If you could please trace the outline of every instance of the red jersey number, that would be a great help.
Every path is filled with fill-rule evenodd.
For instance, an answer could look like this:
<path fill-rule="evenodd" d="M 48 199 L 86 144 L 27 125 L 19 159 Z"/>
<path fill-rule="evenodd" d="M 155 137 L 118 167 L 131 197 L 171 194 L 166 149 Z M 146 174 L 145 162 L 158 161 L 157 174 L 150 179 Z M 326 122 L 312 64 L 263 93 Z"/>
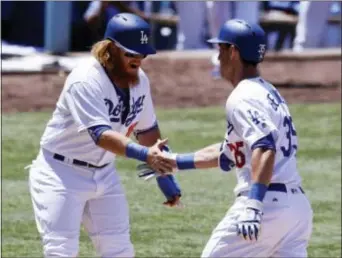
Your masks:
<path fill-rule="evenodd" d="M 243 142 L 237 142 L 233 143 L 229 143 L 228 146 L 230 150 L 233 154 L 235 159 L 235 163 L 237 168 L 242 168 L 245 164 L 245 156 L 243 152 L 242 152 L 240 148 L 244 146 Z"/>

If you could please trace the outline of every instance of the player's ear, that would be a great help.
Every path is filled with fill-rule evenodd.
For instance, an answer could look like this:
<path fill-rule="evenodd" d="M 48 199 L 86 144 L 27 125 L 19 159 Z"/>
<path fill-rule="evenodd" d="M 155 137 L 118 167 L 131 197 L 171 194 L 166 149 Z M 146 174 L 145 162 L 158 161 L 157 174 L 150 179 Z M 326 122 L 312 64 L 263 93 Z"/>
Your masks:
<path fill-rule="evenodd" d="M 226 53 L 228 57 L 229 62 L 230 61 L 234 60 L 234 46 L 232 45 L 228 45 L 227 48 Z"/>
<path fill-rule="evenodd" d="M 231 59 L 232 61 L 236 61 L 238 60 L 240 55 L 239 54 L 239 50 L 233 45 L 231 45 L 230 49 L 230 53 Z"/>
<path fill-rule="evenodd" d="M 114 54 L 114 56 L 119 55 L 120 51 L 119 47 L 114 44 L 114 42 L 110 42 L 112 43 L 108 46 L 108 51 L 112 57 Z"/>

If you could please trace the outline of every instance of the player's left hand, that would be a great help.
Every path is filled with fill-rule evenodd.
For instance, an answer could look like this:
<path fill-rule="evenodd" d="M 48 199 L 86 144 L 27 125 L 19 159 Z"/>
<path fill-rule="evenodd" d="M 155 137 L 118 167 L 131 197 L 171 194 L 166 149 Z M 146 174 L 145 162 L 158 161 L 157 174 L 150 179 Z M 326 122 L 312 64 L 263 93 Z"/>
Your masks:
<path fill-rule="evenodd" d="M 166 198 L 166 201 L 162 203 L 164 204 L 163 205 L 171 207 L 181 207 L 182 205 L 180 201 L 181 195 L 181 190 L 177 181 L 174 175 L 169 174 L 165 176 L 159 176 L 156 178 L 158 185 L 158 186 Z"/>
<path fill-rule="evenodd" d="M 250 241 L 257 240 L 260 234 L 261 226 L 262 214 L 263 216 L 262 207 L 262 203 L 256 200 L 247 200 L 248 203 L 245 208 L 241 215 L 239 216 L 236 227 L 237 231 L 237 235 L 242 236 L 245 240 Z"/>
<path fill-rule="evenodd" d="M 137 168 L 138 172 L 138 176 L 146 181 L 147 181 L 155 177 L 158 185 L 160 189 L 166 198 L 166 200 L 163 204 L 166 206 L 172 207 L 177 206 L 181 206 L 180 198 L 181 196 L 181 191 L 179 186 L 174 176 L 170 174 L 166 174 L 160 175 L 157 173 L 145 163 L 141 164 L 139 164 Z"/>
<path fill-rule="evenodd" d="M 144 164 L 139 164 L 137 168 L 138 172 L 138 176 L 146 181 L 150 180 L 151 178 L 156 177 L 156 179 L 158 186 L 166 198 L 166 200 L 163 204 L 170 207 L 183 207 L 180 200 L 181 196 L 181 190 L 177 181 L 175 177 L 171 173 L 174 171 L 167 171 L 162 174 L 158 173 L 146 163 L 142 163 Z M 171 155 L 171 151 L 168 146 L 163 146 L 161 149 L 165 155 Z"/>

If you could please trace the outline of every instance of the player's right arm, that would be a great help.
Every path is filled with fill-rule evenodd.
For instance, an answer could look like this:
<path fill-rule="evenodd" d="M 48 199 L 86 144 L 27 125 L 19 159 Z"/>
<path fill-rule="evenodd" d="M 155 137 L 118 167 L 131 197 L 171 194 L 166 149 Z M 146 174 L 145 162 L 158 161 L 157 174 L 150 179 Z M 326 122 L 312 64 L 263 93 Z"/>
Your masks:
<path fill-rule="evenodd" d="M 100 147 L 117 155 L 135 159 L 141 161 L 146 162 L 153 168 L 157 171 L 169 171 L 172 169 L 170 164 L 164 160 L 160 150 L 163 146 L 167 144 L 167 139 L 162 140 L 158 140 L 152 147 L 146 147 L 134 142 L 129 138 L 115 131 L 111 130 L 105 130 L 99 137 L 97 140 L 97 145 Z"/>
<path fill-rule="evenodd" d="M 198 169 L 202 169 L 215 168 L 220 167 L 222 170 L 227 172 L 231 170 L 235 165 L 229 154 L 224 149 L 224 143 L 216 143 L 196 151 L 192 153 L 181 153 L 169 155 L 168 159 L 172 162 L 174 168 L 181 170 Z"/>
<path fill-rule="evenodd" d="M 210 145 L 199 150 L 194 153 L 194 165 L 196 169 L 200 169 L 213 168 L 218 167 L 218 159 L 220 155 L 221 151 L 220 151 L 222 143 L 216 143 L 211 145 Z"/>

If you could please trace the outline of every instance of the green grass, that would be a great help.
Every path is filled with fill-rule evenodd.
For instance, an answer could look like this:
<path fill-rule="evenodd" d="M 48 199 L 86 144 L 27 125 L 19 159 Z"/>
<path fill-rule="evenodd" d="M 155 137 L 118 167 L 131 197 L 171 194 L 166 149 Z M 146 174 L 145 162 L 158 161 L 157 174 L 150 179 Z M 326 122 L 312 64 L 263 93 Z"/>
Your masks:
<path fill-rule="evenodd" d="M 217 170 L 189 172 L 177 175 L 184 193 L 183 201 L 186 206 L 184 210 L 163 208 L 161 204 L 164 199 L 153 181 L 148 183 L 138 180 L 135 171 L 135 162 L 119 159 L 118 167 L 130 204 L 132 235 L 137 257 L 199 257 L 204 246 L 212 230 L 224 215 L 233 200 L 232 190 L 236 182 L 234 174 L 225 174 Z M 294 105 L 290 107 L 299 138 L 298 166 L 303 179 L 303 184 L 315 212 L 313 233 L 309 248 L 309 257 L 341 257 L 341 104 L 316 104 L 314 105 Z M 51 113 L 19 113 L 19 114 L 3 114 L 2 134 L 2 256 L 7 257 L 25 257 L 42 256 L 40 241 L 35 225 L 27 185 L 28 172 L 23 169 L 37 154 L 40 137 Z M 167 136 L 172 149 L 178 152 L 191 151 L 222 140 L 225 130 L 224 114 L 222 108 L 196 108 L 198 109 L 166 110 L 159 110 L 158 115 L 163 135 Z M 81 231 L 80 256 L 95 256 L 93 248 L 85 232 Z"/>

